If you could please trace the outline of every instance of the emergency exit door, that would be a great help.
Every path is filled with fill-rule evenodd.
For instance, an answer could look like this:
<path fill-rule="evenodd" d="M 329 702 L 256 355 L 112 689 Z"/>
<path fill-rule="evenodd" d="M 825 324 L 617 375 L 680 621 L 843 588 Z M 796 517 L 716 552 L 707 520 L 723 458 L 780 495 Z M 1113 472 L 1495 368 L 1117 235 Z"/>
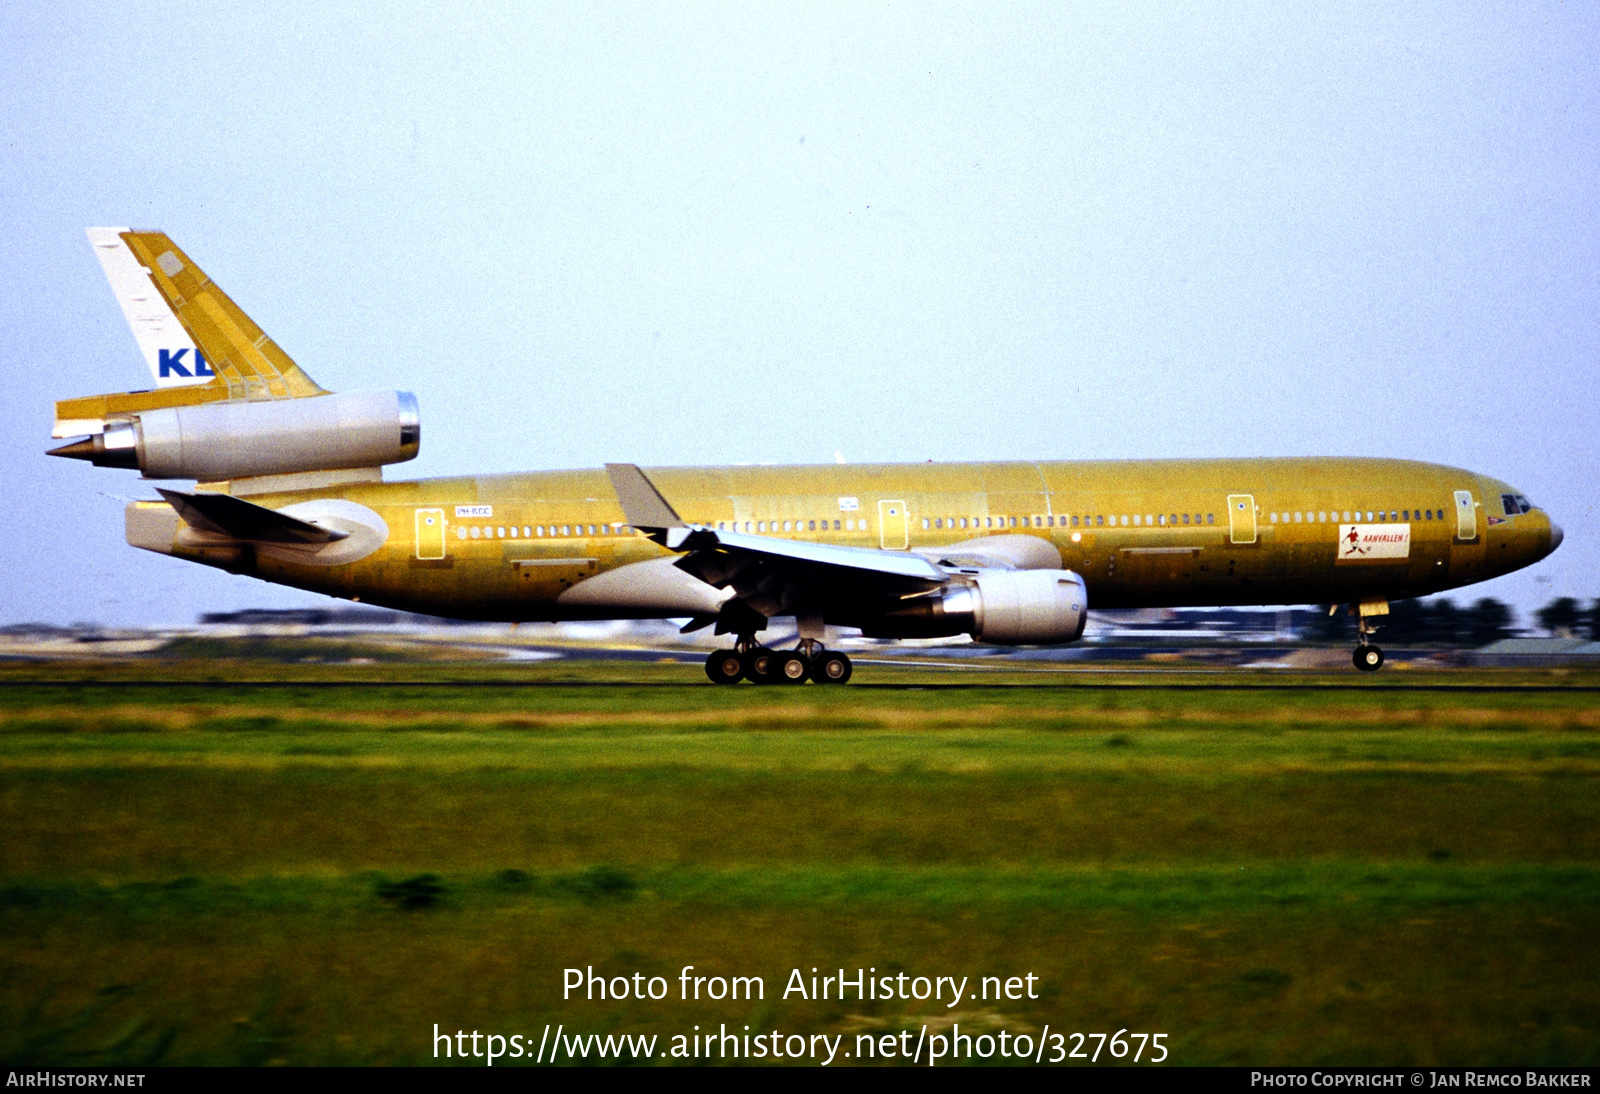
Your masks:
<path fill-rule="evenodd" d="M 886 501 L 879 501 L 881 547 L 885 549 L 894 550 L 904 550 L 908 544 L 908 527 L 906 515 L 906 504 L 902 501 Z"/>

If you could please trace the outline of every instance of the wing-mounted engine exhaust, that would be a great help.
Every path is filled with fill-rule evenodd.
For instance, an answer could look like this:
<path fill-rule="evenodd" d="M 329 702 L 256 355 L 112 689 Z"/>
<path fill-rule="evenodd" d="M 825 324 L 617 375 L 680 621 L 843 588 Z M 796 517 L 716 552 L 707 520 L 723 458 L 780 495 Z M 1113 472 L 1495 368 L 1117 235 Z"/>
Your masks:
<path fill-rule="evenodd" d="M 906 638 L 951 636 L 966 633 L 981 641 L 1003 645 L 1055 644 L 1075 641 L 1082 636 L 1087 620 L 1087 592 L 1082 578 L 1071 570 L 1039 570 L 985 570 L 924 596 L 912 598 L 862 629 L 868 636 Z"/>

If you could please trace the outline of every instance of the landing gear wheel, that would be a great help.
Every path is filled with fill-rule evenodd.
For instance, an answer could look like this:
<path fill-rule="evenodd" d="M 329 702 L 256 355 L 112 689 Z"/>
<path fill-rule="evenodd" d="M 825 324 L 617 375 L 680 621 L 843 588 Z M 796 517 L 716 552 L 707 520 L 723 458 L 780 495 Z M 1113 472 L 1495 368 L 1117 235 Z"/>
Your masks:
<path fill-rule="evenodd" d="M 793 685 L 804 684 L 808 674 L 808 664 L 803 655 L 796 651 L 773 654 L 769 666 L 769 675 L 771 680 L 776 683 Z"/>
<path fill-rule="evenodd" d="M 773 651 L 760 647 L 753 647 L 742 655 L 743 677 L 756 684 L 774 683 L 772 672 L 776 656 Z"/>
<path fill-rule="evenodd" d="M 1376 671 L 1384 664 L 1384 653 L 1379 647 L 1372 645 L 1358 646 L 1353 653 L 1353 662 L 1356 668 L 1362 671 L 1371 672 Z"/>
<path fill-rule="evenodd" d="M 844 684 L 850 679 L 852 672 L 852 664 L 845 654 L 834 651 L 823 651 L 813 661 L 811 667 L 811 679 L 820 684 Z"/>
<path fill-rule="evenodd" d="M 714 683 L 731 685 L 739 682 L 744 676 L 743 659 L 736 649 L 714 651 L 706 660 L 705 667 L 707 675 Z"/>

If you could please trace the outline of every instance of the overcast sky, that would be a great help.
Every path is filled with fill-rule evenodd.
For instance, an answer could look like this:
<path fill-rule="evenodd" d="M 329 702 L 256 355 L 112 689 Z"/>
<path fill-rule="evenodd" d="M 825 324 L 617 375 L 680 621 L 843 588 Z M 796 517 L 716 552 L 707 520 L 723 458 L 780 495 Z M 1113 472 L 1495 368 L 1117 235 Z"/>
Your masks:
<path fill-rule="evenodd" d="M 1378 454 L 1463 466 L 1510 480 L 1565 526 L 1566 545 L 1532 570 L 1457 594 L 1502 596 L 1526 612 L 1554 595 L 1600 596 L 1600 216 L 1600 5 L 893 4 L 838 5 L 140 5 L 14 3 L 0 6 L 0 221 L 10 258 L 0 268 L 3 433 L 0 621 L 188 622 L 200 611 L 327 601 L 126 547 L 119 499 L 155 495 L 136 475 L 45 457 L 53 399 L 149 386 L 149 376 L 82 232 L 90 224 L 163 228 L 318 381 L 332 390 L 395 387 L 417 392 L 425 424 L 421 457 L 388 477 L 642 464 L 1023 459 Z"/>

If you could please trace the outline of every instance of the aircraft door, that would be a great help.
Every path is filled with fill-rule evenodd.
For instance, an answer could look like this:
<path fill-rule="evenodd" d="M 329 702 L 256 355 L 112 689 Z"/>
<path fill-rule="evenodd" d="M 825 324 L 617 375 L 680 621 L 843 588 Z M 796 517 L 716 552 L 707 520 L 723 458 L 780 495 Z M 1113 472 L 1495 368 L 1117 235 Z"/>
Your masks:
<path fill-rule="evenodd" d="M 891 501 L 885 500 L 879 502 L 880 543 L 883 548 L 889 550 L 904 550 L 908 545 L 908 524 L 906 514 L 906 504 L 902 501 Z"/>
<path fill-rule="evenodd" d="M 417 509 L 415 513 L 415 550 L 416 558 L 424 560 L 436 560 L 445 558 L 445 522 L 443 509 Z"/>
<path fill-rule="evenodd" d="M 1476 506 L 1471 492 L 1466 490 L 1454 491 L 1457 525 L 1456 536 L 1458 540 L 1467 541 L 1475 540 L 1478 534 L 1477 529 Z"/>
<path fill-rule="evenodd" d="M 1229 495 L 1227 499 L 1229 518 L 1230 542 L 1236 544 L 1254 544 L 1257 540 L 1256 517 L 1253 495 Z"/>

